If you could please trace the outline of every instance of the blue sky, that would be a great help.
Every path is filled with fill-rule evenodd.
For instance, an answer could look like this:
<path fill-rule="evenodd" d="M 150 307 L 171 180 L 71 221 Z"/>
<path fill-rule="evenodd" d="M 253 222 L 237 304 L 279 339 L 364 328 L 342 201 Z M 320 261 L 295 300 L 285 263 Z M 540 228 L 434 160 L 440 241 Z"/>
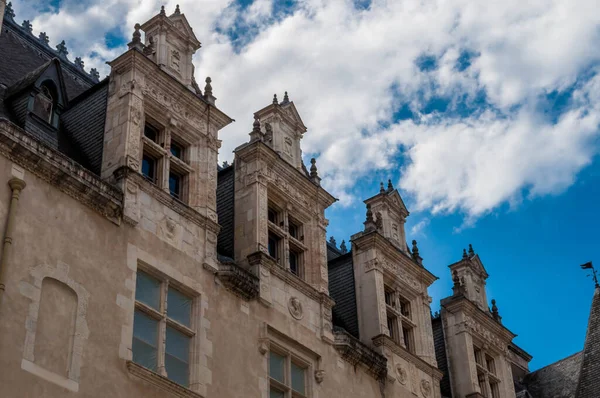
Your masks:
<path fill-rule="evenodd" d="M 411 211 L 406 227 L 408 240 L 417 239 L 425 265 L 440 278 L 430 290 L 437 311 L 439 300 L 452 292 L 447 265 L 459 259 L 463 248 L 472 243 L 489 272 L 488 297 L 496 299 L 505 325 L 518 335 L 516 342 L 534 356 L 531 367 L 536 369 L 582 349 L 593 285 L 578 265 L 593 259 L 600 267 L 600 209 L 597 203 L 600 196 L 600 15 L 593 0 L 574 0 L 568 3 L 543 0 L 490 2 L 470 0 L 441 1 L 261 0 L 165 1 L 168 14 L 178 2 L 203 46 L 194 59 L 198 83 L 210 74 L 218 106 L 238 121 L 221 132 L 221 160 L 231 160 L 233 148 L 247 140 L 254 112 L 270 102 L 273 94 L 288 91 L 309 129 L 303 140 L 305 161 L 314 156 L 325 187 L 341 200 L 328 210 L 329 232 L 340 242 L 362 228 L 365 210 L 362 200 L 377 192 L 380 181 L 392 179 Z M 143 22 L 158 12 L 161 2 L 124 0 L 13 1 L 17 21 L 32 19 L 34 33 L 47 32 L 53 45 L 66 39 L 70 57 L 82 56 L 87 68 L 95 67 L 106 75 L 109 71 L 105 63 L 123 52 L 136 22 Z"/>

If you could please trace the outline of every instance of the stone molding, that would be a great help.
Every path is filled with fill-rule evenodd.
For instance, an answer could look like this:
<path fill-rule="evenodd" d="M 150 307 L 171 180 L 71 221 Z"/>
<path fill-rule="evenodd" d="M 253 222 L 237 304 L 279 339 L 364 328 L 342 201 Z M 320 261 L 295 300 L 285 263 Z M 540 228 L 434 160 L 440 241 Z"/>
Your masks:
<path fill-rule="evenodd" d="M 203 396 L 189 389 L 170 380 L 166 377 L 152 371 L 130 360 L 125 363 L 130 374 L 143 380 L 175 396 L 185 398 L 204 398 Z"/>
<path fill-rule="evenodd" d="M 119 181 L 125 178 L 131 179 L 140 189 L 146 192 L 162 204 L 168 207 L 186 219 L 217 234 L 219 233 L 220 225 L 216 222 L 198 212 L 193 208 L 178 200 L 172 197 L 169 193 L 164 191 L 154 184 L 148 181 L 137 171 L 125 166 L 123 166 L 115 171 L 115 178 Z"/>
<path fill-rule="evenodd" d="M 255 275 L 243 268 L 233 263 L 219 263 L 219 269 L 216 273 L 216 275 L 227 289 L 231 291 L 236 295 L 247 301 L 255 299 L 259 294 L 259 278 Z"/>
<path fill-rule="evenodd" d="M 457 333 L 468 332 L 493 347 L 504 355 L 508 356 L 508 346 L 512 340 L 516 335 L 492 318 L 491 314 L 487 313 L 463 295 L 442 300 L 442 309 L 452 313 L 463 312 L 465 317 L 463 321 L 456 323 Z"/>
<path fill-rule="evenodd" d="M 421 358 L 405 349 L 405 348 L 398 344 L 388 336 L 383 334 L 380 334 L 372 339 L 373 343 L 375 347 L 382 347 L 389 348 L 392 352 L 411 363 L 412 363 L 419 369 L 425 373 L 433 377 L 437 380 L 441 380 L 443 376 L 443 372 L 436 367 L 428 363 Z"/>
<path fill-rule="evenodd" d="M 123 193 L 116 187 L 103 181 L 97 176 L 74 161 L 61 153 L 46 146 L 32 137 L 19 127 L 5 119 L 0 118 L 0 151 L 4 156 L 43 180 L 54 186 L 62 192 L 79 201 L 101 214 L 115 224 L 120 225 L 122 217 L 123 201 Z"/>
<path fill-rule="evenodd" d="M 359 233 L 352 236 L 351 241 L 353 245 L 359 252 L 373 248 L 379 251 L 385 256 L 385 260 L 379 260 L 379 265 L 380 269 L 384 269 L 394 275 L 399 275 L 401 269 L 406 269 L 405 278 L 410 286 L 419 291 L 423 289 L 417 286 L 419 282 L 424 283 L 429 286 L 438 278 L 421 265 L 402 251 L 398 249 L 395 245 L 377 231 L 373 231 L 368 233 Z"/>
<path fill-rule="evenodd" d="M 334 346 L 340 353 L 343 359 L 355 366 L 360 365 L 364 367 L 374 378 L 382 382 L 386 381 L 387 375 L 387 358 L 366 345 L 351 335 L 344 331 L 336 330 L 334 333 Z"/>
<path fill-rule="evenodd" d="M 60 262 L 55 266 L 43 264 L 31 269 L 29 273 L 33 280 L 33 285 L 24 281 L 20 282 L 19 287 L 21 294 L 30 299 L 28 315 L 25 321 L 25 340 L 23 348 L 22 369 L 30 372 L 72 391 L 78 390 L 84 345 L 89 335 L 89 331 L 87 323 L 87 307 L 90 294 L 84 287 L 69 276 L 69 265 Z M 43 281 L 46 278 L 54 279 L 71 288 L 77 297 L 77 304 L 74 335 L 70 351 L 69 364 L 67 378 L 45 369 L 35 363 L 34 355 L 36 335 Z"/>
<path fill-rule="evenodd" d="M 309 284 L 292 273 L 288 270 L 281 267 L 267 254 L 261 251 L 248 255 L 248 262 L 251 267 L 256 267 L 258 266 L 267 268 L 270 272 L 271 275 L 274 275 L 310 298 L 322 304 L 330 310 L 335 304 L 335 301 L 327 294 L 319 291 Z"/>

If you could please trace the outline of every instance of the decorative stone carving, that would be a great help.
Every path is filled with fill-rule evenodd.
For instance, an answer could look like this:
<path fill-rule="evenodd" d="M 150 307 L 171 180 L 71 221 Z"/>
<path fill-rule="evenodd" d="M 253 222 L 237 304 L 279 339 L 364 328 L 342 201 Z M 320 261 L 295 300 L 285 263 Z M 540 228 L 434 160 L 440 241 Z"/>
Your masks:
<path fill-rule="evenodd" d="M 430 396 L 432 391 L 431 383 L 428 380 L 422 379 L 420 385 L 420 389 L 423 396 L 424 397 L 426 398 Z"/>
<path fill-rule="evenodd" d="M 398 381 L 403 385 L 407 385 L 406 384 L 408 380 L 408 373 L 405 368 L 401 366 L 403 365 L 397 365 L 396 368 L 396 372 Z"/>
<path fill-rule="evenodd" d="M 323 382 L 325 375 L 325 371 L 321 369 L 314 371 L 314 373 L 315 381 L 319 384 Z"/>
<path fill-rule="evenodd" d="M 295 319 L 299 320 L 303 318 L 303 308 L 302 304 L 298 298 L 296 297 L 291 297 L 288 302 L 288 308 L 290 313 Z"/>
<path fill-rule="evenodd" d="M 180 71 L 180 59 L 181 57 L 179 51 L 178 51 L 174 49 L 171 52 L 171 67 L 177 71 Z"/>
<path fill-rule="evenodd" d="M 284 147 L 284 151 L 287 155 L 292 156 L 292 145 L 293 143 L 291 138 L 287 137 L 285 137 L 284 143 L 285 143 Z"/>
<path fill-rule="evenodd" d="M 268 339 L 259 339 L 259 343 L 258 348 L 260 354 L 263 355 L 267 354 L 269 350 L 269 348 Z"/>

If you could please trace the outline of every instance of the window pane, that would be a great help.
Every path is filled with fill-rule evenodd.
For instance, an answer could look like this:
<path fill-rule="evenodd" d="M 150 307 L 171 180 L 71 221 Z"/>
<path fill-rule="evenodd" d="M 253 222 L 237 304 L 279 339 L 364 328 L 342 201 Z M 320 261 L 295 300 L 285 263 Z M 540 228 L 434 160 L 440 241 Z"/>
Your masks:
<path fill-rule="evenodd" d="M 292 362 L 291 369 L 292 389 L 297 392 L 302 393 L 300 394 L 305 395 L 305 369 L 293 363 Z"/>
<path fill-rule="evenodd" d="M 145 125 L 144 131 L 144 135 L 151 140 L 155 142 L 156 142 L 157 138 L 157 130 L 152 127 L 148 125 Z"/>
<path fill-rule="evenodd" d="M 170 173 L 169 176 L 169 186 L 170 194 L 175 197 L 175 198 L 180 199 L 181 195 L 181 176 L 178 175 L 174 173 Z"/>
<path fill-rule="evenodd" d="M 278 260 L 278 248 L 279 238 L 273 234 L 269 233 L 268 240 L 268 247 L 269 255 L 277 260 Z"/>
<path fill-rule="evenodd" d="M 135 294 L 136 301 L 139 301 L 157 310 L 161 309 L 159 305 L 160 301 L 160 281 L 143 272 L 138 272 L 136 279 L 136 296 Z"/>
<path fill-rule="evenodd" d="M 168 290 L 167 307 L 167 316 L 172 319 L 186 326 L 190 326 L 190 318 L 192 299 L 187 297 L 176 290 L 169 288 Z"/>
<path fill-rule="evenodd" d="M 270 398 L 284 398 L 284 392 L 276 389 L 273 387 L 271 387 L 270 390 Z"/>
<path fill-rule="evenodd" d="M 181 159 L 182 157 L 182 147 L 179 145 L 173 142 L 171 142 L 170 151 L 173 156 L 178 158 Z"/>
<path fill-rule="evenodd" d="M 133 361 L 151 370 L 156 371 L 157 363 L 157 333 L 158 321 L 151 318 L 144 314 L 140 311 L 136 310 L 134 314 L 134 326 L 132 347 L 133 357 Z"/>
<path fill-rule="evenodd" d="M 175 329 L 171 327 L 166 327 L 166 353 L 175 357 L 187 363 L 189 359 L 189 349 L 190 337 L 183 334 Z"/>
<path fill-rule="evenodd" d="M 290 268 L 291 272 L 298 276 L 299 276 L 299 271 L 298 256 L 295 252 L 291 251 L 289 252 L 289 256 Z"/>
<path fill-rule="evenodd" d="M 166 353 L 165 358 L 165 366 L 168 378 L 173 381 L 177 383 L 187 387 L 189 383 L 189 366 L 187 362 L 184 362 Z"/>
<path fill-rule="evenodd" d="M 154 159 L 148 156 L 144 155 L 143 157 L 142 164 L 142 174 L 148 179 L 153 182 L 155 182 L 155 178 L 156 162 Z"/>
<path fill-rule="evenodd" d="M 274 379 L 284 384 L 284 376 L 285 358 L 273 352 L 270 352 L 269 357 L 269 376 Z"/>

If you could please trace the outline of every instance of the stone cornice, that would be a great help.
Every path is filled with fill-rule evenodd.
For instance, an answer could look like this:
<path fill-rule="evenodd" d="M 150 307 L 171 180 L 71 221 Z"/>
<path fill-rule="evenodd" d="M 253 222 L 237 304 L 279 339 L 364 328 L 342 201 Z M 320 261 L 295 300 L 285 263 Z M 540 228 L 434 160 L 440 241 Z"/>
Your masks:
<path fill-rule="evenodd" d="M 9 159 L 55 187 L 101 214 L 117 225 L 121 224 L 123 205 L 123 193 L 116 187 L 103 181 L 96 175 L 63 154 L 46 146 L 32 137 L 22 129 L 5 119 L 0 118 L 0 152 Z"/>
<path fill-rule="evenodd" d="M 355 366 L 360 365 L 364 367 L 367 371 L 379 381 L 384 382 L 387 376 L 387 359 L 383 356 L 354 337 L 346 332 L 337 330 L 339 331 L 334 331 L 334 346 L 345 360 Z"/>
<path fill-rule="evenodd" d="M 365 233 L 354 234 L 351 240 L 352 244 L 360 251 L 373 247 L 384 253 L 389 259 L 393 260 L 393 264 L 387 264 L 390 266 L 400 263 L 408 269 L 411 275 L 429 286 L 438 278 L 422 266 L 415 262 L 416 261 L 399 249 L 387 239 L 377 231 L 373 231 Z M 384 263 L 382 268 L 386 268 Z"/>
<path fill-rule="evenodd" d="M 450 297 L 442 300 L 442 308 L 452 313 L 462 312 L 466 315 L 465 327 L 477 336 L 493 344 L 503 352 L 508 351 L 508 346 L 516 335 L 494 319 L 491 315 L 487 313 L 467 298 L 461 295 L 457 297 Z"/>
<path fill-rule="evenodd" d="M 216 275 L 228 289 L 245 300 L 251 300 L 259 296 L 259 278 L 255 275 L 247 270 L 233 263 L 220 263 Z"/>
<path fill-rule="evenodd" d="M 268 165 L 266 174 L 262 172 L 257 171 L 255 177 L 249 176 L 246 178 L 264 179 L 268 182 L 279 184 L 285 182 L 290 186 L 281 193 L 294 198 L 302 207 L 311 208 L 314 204 L 306 200 L 315 198 L 310 194 L 304 194 L 304 192 L 313 192 L 320 204 L 326 208 L 338 200 L 330 194 L 324 189 L 310 180 L 304 173 L 283 160 L 279 154 L 261 141 L 255 141 L 243 145 L 235 149 L 236 158 L 244 162 L 249 163 L 255 161 L 263 161 Z M 304 201 L 301 197 L 300 196 L 304 197 Z"/>
<path fill-rule="evenodd" d="M 134 48 L 127 51 L 109 63 L 114 73 L 121 74 L 129 70 L 138 69 L 144 73 L 146 79 L 152 79 L 152 85 L 146 82 L 146 86 L 142 89 L 150 90 L 152 86 L 160 86 L 161 90 L 167 92 L 172 99 L 174 107 L 180 108 L 184 118 L 189 120 L 194 119 L 204 121 L 208 111 L 217 123 L 217 129 L 223 128 L 234 120 L 221 111 L 216 106 L 212 105 L 199 95 L 197 95 L 182 83 L 166 72 L 159 66 L 138 50 Z"/>
<path fill-rule="evenodd" d="M 247 256 L 248 260 L 250 266 L 260 265 L 265 267 L 270 270 L 271 274 L 282 280 L 308 297 L 318 302 L 323 304 L 326 308 L 330 309 L 335 305 L 335 301 L 328 295 L 319 291 L 309 284 L 286 269 L 283 268 L 277 264 L 275 260 L 265 253 L 259 251 Z"/>
<path fill-rule="evenodd" d="M 398 344 L 388 336 L 383 334 L 380 334 L 372 339 L 373 343 L 375 347 L 386 347 L 399 356 L 411 363 L 415 364 L 416 367 L 437 380 L 441 380 L 443 376 L 443 372 L 436 367 L 428 363 L 419 357 L 405 349 L 405 348 Z"/>
<path fill-rule="evenodd" d="M 201 214 L 193 208 L 182 202 L 176 199 L 168 193 L 149 181 L 142 175 L 138 172 L 126 166 L 123 166 L 116 170 L 114 174 L 117 182 L 124 178 L 129 178 L 139 185 L 140 189 L 146 192 L 159 202 L 173 210 L 188 220 L 217 234 L 220 232 L 220 225 L 206 216 Z"/>

